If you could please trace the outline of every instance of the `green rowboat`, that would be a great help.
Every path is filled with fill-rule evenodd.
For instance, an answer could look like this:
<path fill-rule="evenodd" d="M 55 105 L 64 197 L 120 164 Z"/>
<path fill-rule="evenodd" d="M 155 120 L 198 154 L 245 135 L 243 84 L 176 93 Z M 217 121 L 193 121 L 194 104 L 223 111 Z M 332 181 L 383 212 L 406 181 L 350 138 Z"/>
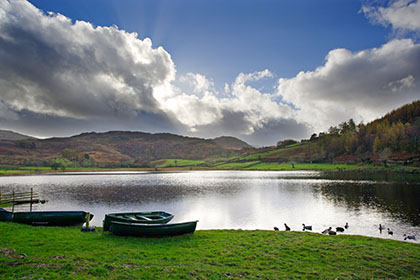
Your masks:
<path fill-rule="evenodd" d="M 86 222 L 86 218 L 87 212 L 81 211 L 41 211 L 21 212 L 17 212 L 13 213 L 0 208 L 0 221 L 13 222 L 34 225 L 59 226 L 64 226 L 81 225 Z M 90 214 L 90 219 L 93 219 L 93 214 Z"/>
<path fill-rule="evenodd" d="M 175 215 L 162 211 L 155 211 L 153 212 L 138 212 L 120 213 L 116 213 L 106 214 L 103 223 L 103 231 L 110 231 L 111 222 L 116 221 L 128 223 L 154 224 L 165 224 L 169 222 Z"/>
<path fill-rule="evenodd" d="M 198 221 L 194 221 L 181 223 L 165 224 L 144 224 L 132 223 L 118 222 L 116 221 L 111 223 L 110 230 L 113 234 L 123 236 L 131 236 L 154 237 L 171 236 L 185 234 L 194 232 Z"/>

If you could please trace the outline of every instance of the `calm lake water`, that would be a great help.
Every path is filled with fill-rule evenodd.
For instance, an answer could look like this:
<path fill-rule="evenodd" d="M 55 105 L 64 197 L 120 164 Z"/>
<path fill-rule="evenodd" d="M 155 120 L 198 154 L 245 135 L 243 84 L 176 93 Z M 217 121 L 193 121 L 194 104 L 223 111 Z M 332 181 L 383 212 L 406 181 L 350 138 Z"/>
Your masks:
<path fill-rule="evenodd" d="M 142 211 L 163 210 L 175 214 L 174 222 L 193 220 L 199 220 L 198 229 L 272 229 L 276 226 L 283 230 L 285 222 L 294 230 L 302 231 L 302 223 L 312 226 L 315 233 L 330 227 L 344 226 L 347 221 L 350 226 L 346 233 L 402 240 L 404 233 L 417 235 L 420 240 L 420 183 L 416 178 L 396 179 L 385 177 L 356 179 L 352 176 L 329 178 L 318 172 L 298 171 L 293 172 L 253 171 L 192 171 L 167 173 L 145 172 L 118 172 L 68 173 L 48 175 L 20 176 L 0 177 L 0 192 L 21 191 L 29 191 L 31 187 L 44 199 L 49 200 L 46 204 L 37 206 L 37 210 L 84 210 L 94 213 L 93 225 L 101 226 L 105 213 L 127 211 Z M 389 236 L 385 230 L 381 233 L 377 230 L 380 223 L 393 230 L 394 236 Z"/>

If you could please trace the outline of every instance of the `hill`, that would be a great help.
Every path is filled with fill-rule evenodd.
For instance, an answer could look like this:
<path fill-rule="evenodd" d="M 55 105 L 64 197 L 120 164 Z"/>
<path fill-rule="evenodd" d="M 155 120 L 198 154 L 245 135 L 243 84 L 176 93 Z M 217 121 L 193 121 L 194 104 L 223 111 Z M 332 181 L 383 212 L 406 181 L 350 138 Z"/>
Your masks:
<path fill-rule="evenodd" d="M 139 132 L 115 131 L 104 133 L 85 133 L 67 138 L 0 140 L 0 165 L 28 166 L 79 167 L 154 167 L 158 168 L 177 167 L 189 168 L 198 166 L 207 168 L 230 169 L 280 170 L 294 168 L 304 169 L 357 168 L 361 165 L 380 165 L 385 167 L 392 164 L 420 167 L 420 100 L 401 107 L 370 123 L 356 125 L 352 119 L 330 128 L 327 132 L 315 133 L 308 139 L 304 139 L 299 142 L 292 140 L 279 141 L 276 146 L 260 148 L 257 149 L 234 137 L 220 137 L 213 139 L 204 139 L 164 133 L 153 134 Z M 327 166 L 332 163 L 345 165 Z"/>
<path fill-rule="evenodd" d="M 218 145 L 227 148 L 237 149 L 239 150 L 245 148 L 252 148 L 252 146 L 251 146 L 245 142 L 239 139 L 234 137 L 223 136 L 213 139 L 212 141 Z"/>
<path fill-rule="evenodd" d="M 152 134 L 148 133 L 123 131 L 113 131 L 104 133 L 86 133 L 66 138 L 7 140 L 0 140 L 0 163 L 9 165 L 54 166 L 58 167 L 65 166 L 98 167 L 149 167 L 150 162 L 157 160 L 164 159 L 205 160 L 230 157 L 240 153 L 239 146 L 251 147 L 241 140 L 231 137 L 223 137 L 215 140 L 181 136 L 167 133 Z"/>
<path fill-rule="evenodd" d="M 252 150 L 246 155 L 231 158 L 227 163 L 220 163 L 219 167 L 243 168 L 252 169 L 275 169 L 286 168 L 282 164 L 288 162 L 290 166 L 299 163 L 334 163 L 357 164 L 373 164 L 386 166 L 391 163 L 403 165 L 420 166 L 420 101 L 416 101 L 410 104 L 405 105 L 387 114 L 383 117 L 366 124 L 361 123 L 357 126 L 352 119 L 335 127 L 330 127 L 329 131 L 311 135 L 311 139 L 305 139 L 298 142 L 291 140 L 280 141 L 276 146 Z"/>
<path fill-rule="evenodd" d="M 0 140 L 17 140 L 30 139 L 34 139 L 34 137 L 29 136 L 18 133 L 12 131 L 4 130 L 0 130 Z"/>

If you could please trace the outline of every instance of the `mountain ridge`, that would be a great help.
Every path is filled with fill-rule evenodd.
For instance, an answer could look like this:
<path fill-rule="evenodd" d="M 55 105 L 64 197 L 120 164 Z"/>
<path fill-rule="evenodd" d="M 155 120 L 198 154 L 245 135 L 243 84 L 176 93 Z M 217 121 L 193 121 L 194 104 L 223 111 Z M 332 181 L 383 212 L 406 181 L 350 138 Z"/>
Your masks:
<path fill-rule="evenodd" d="M 165 158 L 180 158 L 190 160 L 198 160 L 223 158 L 232 156 L 240 153 L 241 147 L 252 148 L 248 143 L 233 137 L 219 137 L 215 139 L 207 139 L 184 136 L 168 133 L 150 133 L 134 131 L 110 131 L 108 132 L 86 132 L 68 137 L 55 137 L 44 139 L 37 139 L 33 138 L 13 140 L 0 140 L 0 163 L 15 165 L 45 165 L 49 166 L 56 163 L 69 165 L 72 163 L 83 166 L 116 167 L 120 166 L 131 167 L 147 167 L 150 162 Z"/>

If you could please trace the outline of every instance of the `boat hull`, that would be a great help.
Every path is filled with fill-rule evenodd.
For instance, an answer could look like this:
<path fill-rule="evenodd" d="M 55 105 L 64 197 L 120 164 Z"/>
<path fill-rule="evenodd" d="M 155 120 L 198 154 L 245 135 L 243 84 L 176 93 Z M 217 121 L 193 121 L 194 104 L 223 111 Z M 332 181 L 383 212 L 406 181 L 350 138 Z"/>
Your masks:
<path fill-rule="evenodd" d="M 19 212 L 13 213 L 2 209 L 0 212 L 0 221 L 4 221 L 20 223 L 34 225 L 57 226 L 66 226 L 81 225 L 86 222 L 86 218 L 87 212 L 81 211 L 41 211 L 23 212 Z M 90 219 L 93 219 L 93 214 L 90 214 Z"/>
<path fill-rule="evenodd" d="M 118 222 L 112 222 L 111 225 L 110 230 L 113 234 L 121 236 L 130 236 L 151 237 L 155 237 L 172 236 L 186 234 L 194 232 L 198 221 L 193 221 L 191 222 L 178 223 L 170 224 L 141 224 Z"/>
<path fill-rule="evenodd" d="M 116 213 L 106 214 L 103 223 L 103 231 L 109 231 L 112 222 L 121 222 L 130 223 L 153 224 L 165 224 L 169 222 L 175 215 L 162 211 L 155 211 L 151 212 L 136 212 L 120 213 Z"/>

